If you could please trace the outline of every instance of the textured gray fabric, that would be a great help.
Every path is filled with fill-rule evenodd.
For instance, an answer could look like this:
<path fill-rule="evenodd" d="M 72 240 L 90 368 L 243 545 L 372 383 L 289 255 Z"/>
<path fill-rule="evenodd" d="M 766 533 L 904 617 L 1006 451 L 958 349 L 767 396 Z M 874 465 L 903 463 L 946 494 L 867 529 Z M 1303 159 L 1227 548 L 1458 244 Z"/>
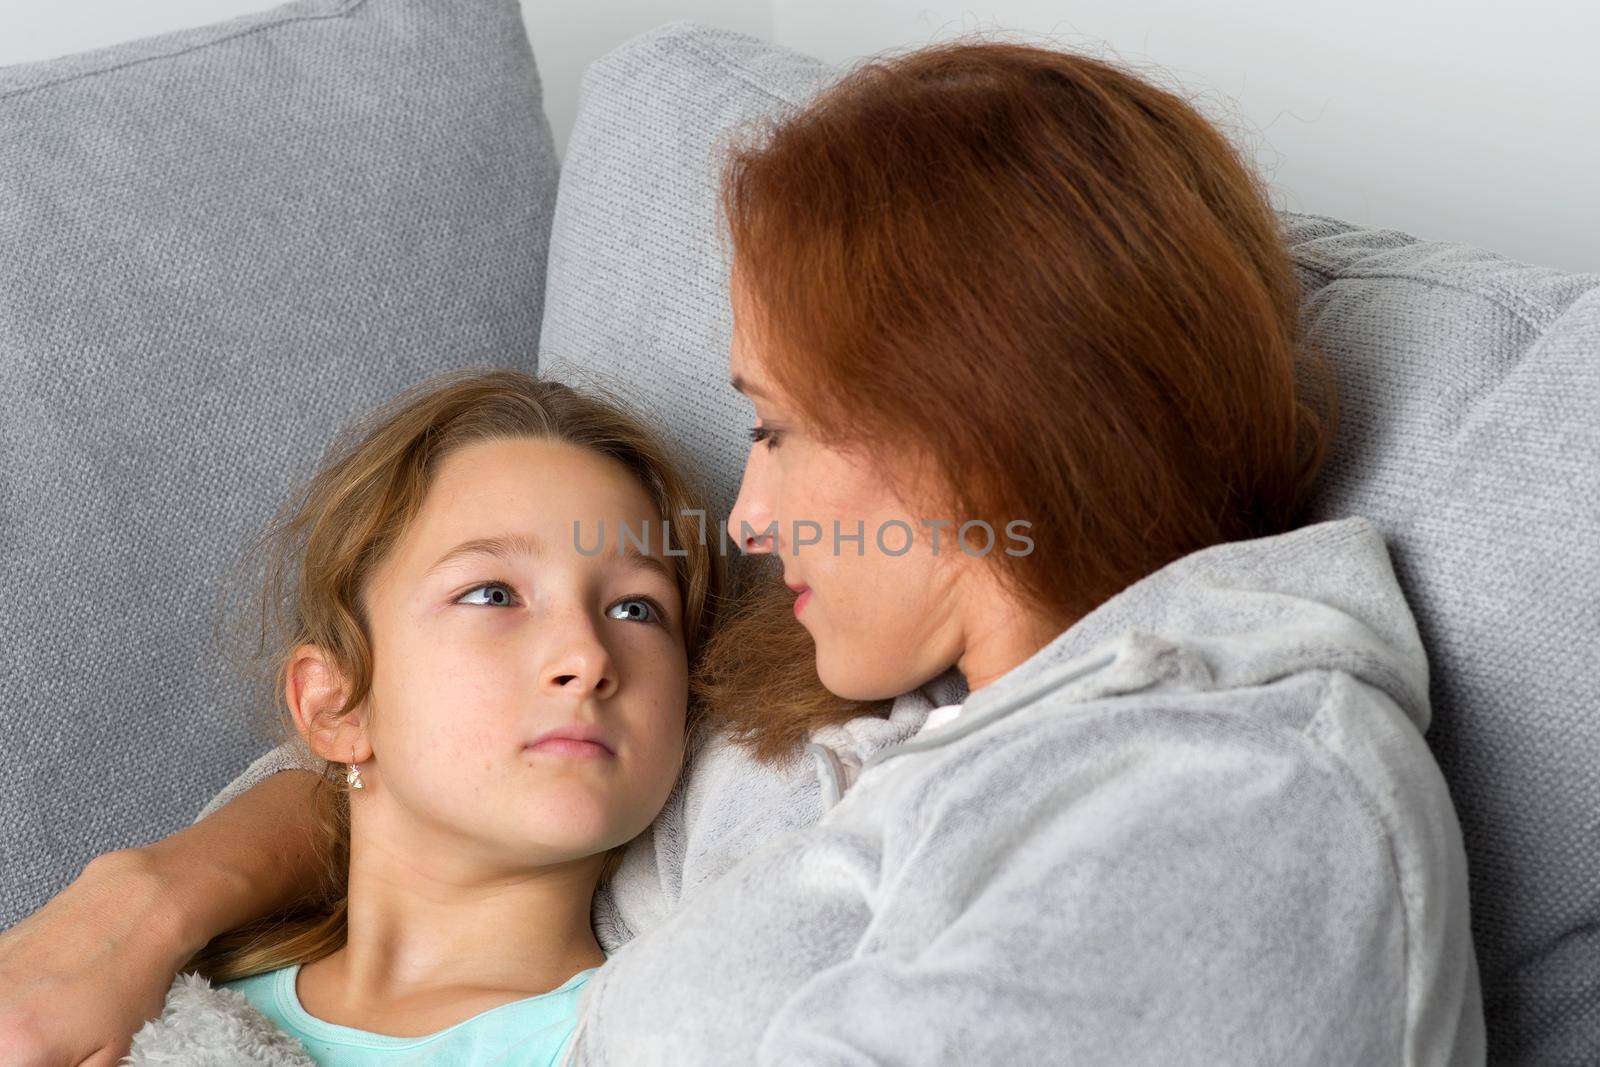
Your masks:
<path fill-rule="evenodd" d="M 1319 492 L 1315 517 L 1360 513 L 1380 521 L 1430 655 L 1434 725 L 1427 737 L 1452 787 L 1469 853 L 1475 932 L 1495 1063 L 1600 1063 L 1600 775 L 1600 675 L 1594 668 L 1600 621 L 1600 278 L 1516 263 L 1480 250 L 1309 216 L 1291 216 L 1286 225 L 1306 296 L 1304 314 L 1312 335 L 1338 366 L 1347 418 Z"/>
<path fill-rule="evenodd" d="M 1476 249 L 1290 213 L 1283 217 L 1306 290 L 1305 321 L 1339 366 L 1345 414 L 1315 516 L 1369 515 L 1385 533 L 1433 660 L 1434 725 L 1428 736 L 1452 786 L 1469 849 L 1475 927 L 1495 1062 L 1600 1062 L 1600 696 L 1593 658 L 1600 627 L 1600 278 L 1522 265 Z M 590 66 L 568 152 L 552 235 L 540 360 L 549 373 L 606 383 L 665 424 L 685 450 L 701 458 L 724 514 L 736 493 L 750 411 L 725 380 L 730 325 L 725 264 L 715 232 L 716 142 L 730 125 L 798 105 L 837 72 L 820 61 L 727 31 L 676 21 L 634 39 Z"/>
<path fill-rule="evenodd" d="M 838 72 L 819 61 L 738 33 L 677 20 L 633 39 L 585 69 L 578 118 L 569 139 L 551 238 L 539 359 L 544 372 L 579 384 L 593 382 L 615 390 L 653 418 L 684 453 L 700 463 L 717 513 L 731 510 L 749 442 L 740 430 L 751 421 L 747 400 L 728 385 L 726 356 L 731 329 L 726 263 L 716 235 L 717 140 L 741 122 L 768 117 L 786 106 L 797 106 Z"/>
<path fill-rule="evenodd" d="M 233 563 L 348 418 L 431 373 L 471 363 L 534 368 L 557 167 L 531 50 L 514 0 L 315 0 L 208 27 L 46 63 L 0 68 L 0 614 L 7 668 L 0 709 L 0 928 L 36 908 L 100 851 L 149 841 L 176 829 L 261 746 L 267 710 L 249 714 L 245 684 L 215 642 L 214 625 L 250 591 L 230 587 Z"/>

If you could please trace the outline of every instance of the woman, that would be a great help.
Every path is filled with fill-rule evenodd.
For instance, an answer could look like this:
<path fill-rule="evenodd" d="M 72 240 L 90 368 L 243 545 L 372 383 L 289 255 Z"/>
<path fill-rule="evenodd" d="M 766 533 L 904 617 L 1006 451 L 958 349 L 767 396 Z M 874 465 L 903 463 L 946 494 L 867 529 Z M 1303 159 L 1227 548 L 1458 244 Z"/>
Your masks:
<path fill-rule="evenodd" d="M 1264 188 L 1219 133 L 1181 99 L 1099 61 L 1019 43 L 952 42 L 862 65 L 731 159 L 723 183 L 736 326 L 729 367 L 760 419 L 728 532 L 775 572 L 716 639 L 701 694 L 726 730 L 625 861 L 596 927 L 611 958 L 586 988 L 572 1062 L 1482 1062 L 1483 1034 L 1460 829 L 1427 745 L 1427 660 L 1378 531 L 1362 517 L 1298 526 L 1333 429 L 1301 395 L 1301 373 L 1321 370 L 1299 336 L 1297 286 Z M 115 1048 L 158 1001 L 178 962 L 217 932 L 290 901 L 312 883 L 300 835 L 278 823 L 308 776 L 274 773 L 193 827 L 145 849 L 110 855 L 0 945 L 0 1032 L 35 1063 Z M 61 963 L 64 938 L 87 959 Z M 117 987 L 95 971 L 120 966 Z"/>

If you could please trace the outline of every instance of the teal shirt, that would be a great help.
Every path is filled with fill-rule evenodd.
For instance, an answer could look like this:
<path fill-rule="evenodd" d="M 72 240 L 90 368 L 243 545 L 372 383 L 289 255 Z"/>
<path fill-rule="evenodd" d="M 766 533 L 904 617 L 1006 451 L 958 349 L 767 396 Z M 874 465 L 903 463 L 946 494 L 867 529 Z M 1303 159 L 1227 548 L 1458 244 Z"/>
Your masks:
<path fill-rule="evenodd" d="M 353 1067 L 415 1065 L 502 1065 L 520 1067 L 551 1067 L 558 1064 L 576 1027 L 578 993 L 598 968 L 582 970 L 557 989 L 492 1008 L 438 1032 L 416 1037 L 390 1036 L 327 1022 L 305 1012 L 295 991 L 299 963 L 284 968 L 220 984 L 241 993 L 276 1026 L 298 1039 L 312 1059 L 326 1067 Z"/>

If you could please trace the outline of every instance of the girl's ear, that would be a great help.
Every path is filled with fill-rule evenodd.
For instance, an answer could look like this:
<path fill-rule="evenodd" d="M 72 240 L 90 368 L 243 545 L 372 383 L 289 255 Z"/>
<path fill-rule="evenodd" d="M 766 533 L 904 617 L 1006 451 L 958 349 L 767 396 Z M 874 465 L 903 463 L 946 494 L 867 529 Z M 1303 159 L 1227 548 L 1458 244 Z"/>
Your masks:
<path fill-rule="evenodd" d="M 361 762 L 371 757 L 371 748 L 364 729 L 353 711 L 342 716 L 335 717 L 346 696 L 346 683 L 330 659 L 318 645 L 302 644 L 293 651 L 286 674 L 285 699 L 301 736 L 314 753 L 336 763 Z"/>

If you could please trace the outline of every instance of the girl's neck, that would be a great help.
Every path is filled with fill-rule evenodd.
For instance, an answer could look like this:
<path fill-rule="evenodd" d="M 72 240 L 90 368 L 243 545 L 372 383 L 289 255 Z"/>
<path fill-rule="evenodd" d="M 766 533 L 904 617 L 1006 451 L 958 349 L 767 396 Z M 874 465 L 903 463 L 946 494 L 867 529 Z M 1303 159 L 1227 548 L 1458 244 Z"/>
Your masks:
<path fill-rule="evenodd" d="M 361 971 L 344 948 L 331 955 L 301 967 L 296 982 L 295 995 L 305 1012 L 326 1022 L 388 1036 L 419 1037 L 430 1035 L 497 1007 L 559 988 L 578 972 L 603 962 L 603 955 L 587 963 L 566 963 L 546 976 L 530 980 L 530 972 L 507 975 L 514 985 L 496 984 L 493 975 L 470 978 L 465 982 L 427 982 L 403 988 L 385 982 L 376 991 L 360 977 Z"/>
<path fill-rule="evenodd" d="M 411 840 L 412 835 L 369 826 L 353 825 L 346 944 L 335 954 L 302 968 L 297 985 L 306 1011 L 328 1021 L 405 1037 L 396 1025 L 420 1034 L 431 1033 L 491 1007 L 556 989 L 579 971 L 605 962 L 590 921 L 592 899 L 604 854 L 534 871 L 493 867 L 444 842 Z"/>

